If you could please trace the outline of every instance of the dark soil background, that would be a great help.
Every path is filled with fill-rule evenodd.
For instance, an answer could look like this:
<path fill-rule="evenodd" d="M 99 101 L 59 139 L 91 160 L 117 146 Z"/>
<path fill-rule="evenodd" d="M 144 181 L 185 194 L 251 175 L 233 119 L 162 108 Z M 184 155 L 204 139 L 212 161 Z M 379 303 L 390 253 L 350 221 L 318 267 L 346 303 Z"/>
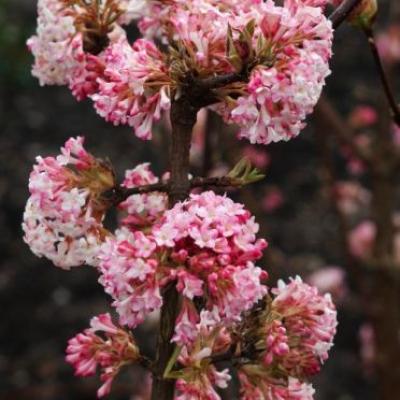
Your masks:
<path fill-rule="evenodd" d="M 157 173 L 166 169 L 164 141 L 145 143 L 136 138 L 128 128 L 111 126 L 96 115 L 89 102 L 77 103 L 65 87 L 39 87 L 37 80 L 30 75 L 31 58 L 23 43 L 35 31 L 36 5 L 33 0 L 0 0 L 0 249 L 0 308 L 2 316 L 0 326 L 0 400 L 94 400 L 98 379 L 75 379 L 72 370 L 63 360 L 67 340 L 86 326 L 92 315 L 110 310 L 110 302 L 98 283 L 95 271 L 87 266 L 65 272 L 52 266 L 48 260 L 35 258 L 22 239 L 21 220 L 28 193 L 28 177 L 36 155 L 55 154 L 68 137 L 85 134 L 87 148 L 97 156 L 110 158 L 119 174 L 142 161 L 153 161 Z M 345 267 L 338 234 L 338 223 L 321 191 L 318 150 L 311 117 L 310 125 L 298 138 L 286 143 L 271 145 L 266 149 L 272 160 L 266 182 L 239 196 L 257 215 L 270 246 L 266 260 L 266 268 L 273 278 L 297 274 L 304 276 L 325 265 L 340 265 Z M 335 346 L 328 361 L 315 381 L 318 400 L 376 400 L 374 375 L 362 368 L 358 331 L 363 322 L 363 311 L 351 294 L 352 282 L 349 278 L 350 293 L 339 309 L 339 327 Z M 380 90 L 365 40 L 359 32 L 348 26 L 342 26 L 336 37 L 335 54 L 332 64 L 333 73 L 325 89 L 342 113 L 347 113 L 359 101 L 374 98 Z M 142 370 L 129 370 L 118 379 L 109 400 L 135 399 L 132 393 L 140 393 L 145 383 Z M 277 185 L 282 191 L 286 202 L 277 212 L 268 214 L 255 209 L 266 185 Z M 138 333 L 142 342 L 151 353 L 154 341 L 148 326 Z M 380 1 L 383 11 L 378 22 L 383 29 L 388 22 L 390 1 Z M 244 142 L 237 142 L 233 135 L 227 135 L 235 146 L 245 146 Z M 230 151 L 221 146 L 217 150 L 224 154 Z M 223 135 L 216 129 L 214 135 Z M 218 160 L 227 162 L 226 156 Z"/>

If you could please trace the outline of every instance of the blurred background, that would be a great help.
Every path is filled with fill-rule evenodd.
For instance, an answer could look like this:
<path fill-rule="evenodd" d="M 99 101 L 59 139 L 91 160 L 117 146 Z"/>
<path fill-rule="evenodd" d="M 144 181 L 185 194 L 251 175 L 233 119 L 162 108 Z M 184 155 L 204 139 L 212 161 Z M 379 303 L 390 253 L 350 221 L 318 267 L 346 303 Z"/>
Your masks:
<path fill-rule="evenodd" d="M 391 308 L 375 311 L 391 321 L 387 328 L 398 340 L 399 312 L 399 278 L 395 269 L 388 275 L 365 262 L 365 256 L 373 247 L 374 231 L 370 207 L 373 196 L 368 169 L 335 134 L 341 130 L 354 133 L 354 140 L 366 142 L 383 130 L 392 132 L 394 146 L 399 146 L 400 134 L 388 121 L 388 113 L 365 36 L 354 28 L 344 24 L 336 34 L 331 76 L 328 80 L 324 99 L 300 136 L 290 142 L 250 147 L 247 142 L 235 139 L 235 129 L 224 127 L 215 115 L 204 115 L 197 129 L 192 158 L 194 174 L 220 174 L 229 169 L 244 155 L 266 174 L 266 180 L 231 196 L 247 205 L 261 223 L 261 233 L 271 244 L 262 263 L 270 274 L 271 285 L 278 279 L 298 274 L 324 291 L 331 291 L 339 310 L 339 324 L 336 344 L 326 365 L 314 382 L 319 400 L 373 400 L 381 398 L 377 375 L 376 328 L 382 324 L 371 310 L 378 296 L 375 281 L 392 293 Z M 72 369 L 63 360 L 67 340 L 88 325 L 92 315 L 111 310 L 109 299 L 98 283 L 96 271 L 85 266 L 66 272 L 51 265 L 49 261 L 35 257 L 22 240 L 21 220 L 28 193 L 28 178 L 35 156 L 55 154 L 69 136 L 85 135 L 88 150 L 99 157 L 109 157 L 121 179 L 124 170 L 144 161 L 151 161 L 155 171 L 161 173 L 167 169 L 165 129 L 161 128 L 153 142 L 139 141 L 128 127 L 112 127 L 97 116 L 89 102 L 77 102 L 65 87 L 39 87 L 38 81 L 29 74 L 32 60 L 24 41 L 35 32 L 36 2 L 32 0 L 0 0 L 0 248 L 0 303 L 2 315 L 0 326 L 0 400 L 94 400 L 98 379 L 75 379 Z M 400 24 L 398 0 L 381 0 L 377 29 L 381 54 L 393 83 L 400 70 Z M 142 370 L 128 370 L 117 379 L 109 400 L 133 399 L 144 390 L 147 382 Z M 154 342 L 151 321 L 138 333 L 142 345 L 151 353 Z M 393 391 L 393 400 L 400 399 L 400 393 Z M 400 241 L 396 239 L 398 250 L 400 257 Z"/>

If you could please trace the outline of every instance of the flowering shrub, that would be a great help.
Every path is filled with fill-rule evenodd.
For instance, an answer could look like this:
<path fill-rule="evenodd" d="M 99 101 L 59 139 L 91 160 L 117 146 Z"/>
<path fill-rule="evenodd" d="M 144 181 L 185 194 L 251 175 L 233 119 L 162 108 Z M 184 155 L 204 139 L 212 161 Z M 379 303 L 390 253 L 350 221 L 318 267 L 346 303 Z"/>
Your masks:
<path fill-rule="evenodd" d="M 239 125 L 239 137 L 262 144 L 289 139 L 299 134 L 318 99 L 329 71 L 333 31 L 331 21 L 323 14 L 327 1 L 286 0 L 280 7 L 271 0 L 221 1 L 207 0 L 134 2 L 130 0 L 38 0 L 38 33 L 27 42 L 35 60 L 32 72 L 42 84 L 67 85 L 78 100 L 89 98 L 98 114 L 114 124 L 129 124 L 140 139 L 152 139 L 152 124 L 168 112 L 172 128 L 170 170 L 162 179 L 156 178 L 147 162 L 125 172 L 125 179 L 119 185 L 110 162 L 97 159 L 83 148 L 83 138 L 69 139 L 57 157 L 38 158 L 30 178 L 30 197 L 27 203 L 23 225 L 25 240 L 35 254 L 46 257 L 64 269 L 85 264 L 95 267 L 99 274 L 99 282 L 113 299 L 120 326 L 113 325 L 109 313 L 92 319 L 90 328 L 71 339 L 67 348 L 67 359 L 79 376 L 93 375 L 99 367 L 103 384 L 98 391 L 99 398 L 110 392 L 112 381 L 123 366 L 137 362 L 151 370 L 153 378 L 153 399 L 220 399 L 217 388 L 225 389 L 231 379 L 231 370 L 218 368 L 221 361 L 232 361 L 237 370 L 243 399 L 312 399 L 314 391 L 307 379 L 319 371 L 332 345 L 336 327 L 336 312 L 329 295 L 322 295 L 298 278 L 271 290 L 265 285 L 269 274 L 257 264 L 268 242 L 257 237 L 259 226 L 245 206 L 207 189 L 211 186 L 236 187 L 257 181 L 263 176 L 248 163 L 241 160 L 226 176 L 213 178 L 191 177 L 189 173 L 189 154 L 192 131 L 199 110 L 207 108 L 221 114 L 225 121 Z M 150 361 L 140 351 L 131 331 L 156 310 L 161 311 L 156 360 Z M 104 225 L 106 213 L 114 206 L 121 214 L 119 226 L 113 231 Z M 144 37 L 130 44 L 123 27 L 135 20 Z M 248 150 L 259 165 L 266 166 L 269 160 L 256 152 Z M 275 192 L 275 199 L 268 199 L 268 209 L 278 208 L 282 200 Z M 208 190 L 192 192 L 196 187 Z"/>

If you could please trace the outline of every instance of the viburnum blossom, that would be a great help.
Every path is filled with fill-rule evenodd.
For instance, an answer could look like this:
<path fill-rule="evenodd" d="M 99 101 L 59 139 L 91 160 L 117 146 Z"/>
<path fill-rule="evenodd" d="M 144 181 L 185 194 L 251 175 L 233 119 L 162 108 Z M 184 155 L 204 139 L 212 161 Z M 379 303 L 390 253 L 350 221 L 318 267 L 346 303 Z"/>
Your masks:
<path fill-rule="evenodd" d="M 96 257 L 98 248 L 108 232 L 102 227 L 102 220 L 108 204 L 101 198 L 101 194 L 114 186 L 114 174 L 110 166 L 105 162 L 98 160 L 86 151 L 83 146 L 83 137 L 69 139 L 61 150 L 61 154 L 56 157 L 37 157 L 37 163 L 30 175 L 29 188 L 31 195 L 28 201 L 24 215 L 23 229 L 25 233 L 24 239 L 34 253 L 39 256 L 44 256 L 52 261 L 56 265 L 66 269 L 86 263 L 92 265 L 97 263 Z"/>
<path fill-rule="evenodd" d="M 241 400 L 313 400 L 315 391 L 311 385 L 300 381 L 290 376 L 285 383 L 267 380 L 269 379 L 264 379 L 253 366 L 249 365 L 250 366 L 243 366 L 239 372 L 239 378 L 241 386 Z"/>
<path fill-rule="evenodd" d="M 290 2 L 284 7 L 277 7 L 271 1 L 258 3 L 248 14 L 255 19 L 257 28 L 252 40 L 257 42 L 257 51 L 254 57 L 256 64 L 249 77 L 249 82 L 244 88 L 244 95 L 238 97 L 235 102 L 228 102 L 229 107 L 219 107 L 228 122 L 234 122 L 241 126 L 239 136 L 249 139 L 251 143 L 266 143 L 287 140 L 297 135 L 304 126 L 303 120 L 311 112 L 319 97 L 326 77 L 329 73 L 328 61 L 331 54 L 332 31 L 330 23 L 322 13 L 320 8 L 301 5 L 300 2 Z"/>
<path fill-rule="evenodd" d="M 163 111 L 169 109 L 172 97 L 180 97 L 180 83 L 190 76 L 204 78 L 237 73 L 238 77 L 235 82 L 217 86 L 212 108 L 223 115 L 226 121 L 240 125 L 239 136 L 249 139 L 251 143 L 267 144 L 272 141 L 287 140 L 297 135 L 304 126 L 304 120 L 316 104 L 329 71 L 328 61 L 331 55 L 332 35 L 331 24 L 321 11 L 326 1 L 304 1 L 286 0 L 283 6 L 276 6 L 273 1 L 245 1 L 217 2 L 212 0 L 163 2 L 151 1 L 147 5 L 140 1 L 136 4 L 130 1 L 102 0 L 99 15 L 113 14 L 113 18 L 96 20 L 95 28 L 88 29 L 87 19 L 94 5 L 90 2 L 84 7 L 65 0 L 41 0 L 39 6 L 38 35 L 30 39 L 29 46 L 37 59 L 33 71 L 43 84 L 68 84 L 77 98 L 92 97 L 96 111 L 107 120 L 115 124 L 126 124 L 134 128 L 136 135 L 143 139 L 151 139 L 153 121 L 159 120 Z M 119 24 L 128 23 L 133 19 L 139 19 L 139 27 L 148 39 L 139 39 L 131 47 Z M 149 38 L 156 37 L 169 46 L 168 53 L 163 54 Z"/>
<path fill-rule="evenodd" d="M 119 208 L 127 212 L 128 216 L 123 219 L 122 223 L 129 226 L 139 228 L 152 225 L 162 214 L 167 208 L 168 199 L 166 193 L 156 192 L 153 192 L 145 194 L 137 194 L 129 196 L 126 200 L 119 204 Z M 159 180 L 150 169 L 150 163 L 143 163 L 130 170 L 125 171 L 125 178 L 121 185 L 127 189 L 138 187 L 136 186 L 155 184 L 159 182 Z"/>
<path fill-rule="evenodd" d="M 210 309 L 216 304 L 221 316 L 227 321 L 236 321 L 240 319 L 241 313 L 249 309 L 268 292 L 261 282 L 268 277 L 266 273 L 252 263 L 262 256 L 262 251 L 266 246 L 266 242 L 261 239 L 257 240 L 256 235 L 258 227 L 250 213 L 240 204 L 234 202 L 227 197 L 217 195 L 213 192 L 209 191 L 198 195 L 192 194 L 188 200 L 178 204 L 165 212 L 162 219 L 153 229 L 154 238 L 158 246 L 171 250 L 171 258 L 176 260 L 176 268 L 173 272 L 177 274 L 178 280 L 177 290 L 190 299 L 195 296 L 204 295 Z"/>
<path fill-rule="evenodd" d="M 135 327 L 142 322 L 149 313 L 160 308 L 162 304 L 160 289 L 160 279 L 158 272 L 159 261 L 156 254 L 152 256 L 156 246 L 154 241 L 139 231 L 131 233 L 126 227 L 116 231 L 114 237 L 109 237 L 100 249 L 99 257 L 100 259 L 99 270 L 101 274 L 99 281 L 104 287 L 106 292 L 114 298 L 113 305 L 116 309 L 120 317 L 120 324 Z"/>
<path fill-rule="evenodd" d="M 112 297 L 123 324 L 134 326 L 142 322 L 146 315 L 152 311 L 161 307 L 160 289 L 173 279 L 177 281 L 177 290 L 190 300 L 196 297 L 205 297 L 207 308 L 212 309 L 215 305 L 225 321 L 239 321 L 242 313 L 250 308 L 268 292 L 262 282 L 268 275 L 252 263 L 262 255 L 267 242 L 255 239 L 258 227 L 250 213 L 241 205 L 224 196 L 219 196 L 211 192 L 205 192 L 199 195 L 191 195 L 189 199 L 162 213 L 159 220 L 146 232 L 138 230 L 136 225 L 137 217 L 133 216 L 134 224 L 118 230 L 114 237 L 109 237 L 101 248 L 99 269 L 102 275 L 100 281 Z M 129 173 L 125 184 L 129 184 Z"/>
<path fill-rule="evenodd" d="M 105 51 L 104 57 L 106 66 L 102 77 L 98 78 L 97 82 L 99 86 L 98 91 L 91 96 L 96 110 L 101 116 L 115 125 L 126 124 L 134 128 L 135 134 L 141 139 L 152 139 L 152 125 L 154 120 L 159 120 L 162 112 L 170 108 L 169 88 L 170 80 L 165 60 L 163 55 L 152 42 L 144 39 L 137 40 L 132 46 L 124 38 L 109 46 Z"/>
<path fill-rule="evenodd" d="M 219 372 L 211 362 L 210 357 L 214 354 L 218 354 L 228 349 L 231 343 L 231 339 L 229 334 L 223 325 L 216 308 L 211 311 L 202 311 L 198 319 L 198 323 L 192 326 L 194 340 L 187 340 L 182 346 L 178 360 L 184 367 L 176 373 L 177 382 L 176 387 L 178 393 L 175 398 L 178 400 L 190 400 L 194 399 L 207 400 L 220 400 L 219 394 L 215 391 L 215 387 L 222 388 L 226 388 L 231 377 L 227 368 Z"/>
<path fill-rule="evenodd" d="M 301 278 L 297 277 L 287 284 L 280 280 L 278 287 L 271 290 L 275 296 L 271 304 L 271 312 L 272 316 L 276 315 L 272 322 L 260 329 L 266 333 L 265 342 L 255 345 L 261 349 L 265 349 L 263 356 L 263 361 L 267 366 L 275 363 L 290 376 L 302 378 L 319 372 L 321 364 L 327 359 L 329 350 L 333 345 L 333 338 L 336 332 L 337 321 L 336 316 L 336 311 L 329 294 L 321 296 L 316 288 L 302 282 Z"/>
<path fill-rule="evenodd" d="M 190 2 L 172 2 L 162 6 L 157 2 L 152 5 L 160 11 L 153 12 L 153 17 L 145 17 L 139 24 L 145 34 L 150 35 L 156 32 L 166 41 L 172 31 L 181 47 L 189 55 L 185 61 L 177 63 L 183 71 L 192 71 L 201 76 L 209 76 L 217 73 L 224 74 L 241 70 L 250 64 L 249 77 L 215 90 L 221 101 L 211 107 L 223 115 L 227 122 L 237 123 L 241 128 L 239 135 L 248 139 L 253 143 L 261 143 L 266 144 L 272 141 L 287 140 L 297 135 L 304 126 L 303 119 L 311 112 L 319 97 L 326 77 L 329 73 L 328 61 L 331 55 L 332 37 L 331 24 L 323 14 L 321 7 L 325 5 L 326 1 L 296 1 L 288 0 L 282 8 L 271 2 L 253 1 L 231 2 L 227 5 L 212 1 Z"/>
<path fill-rule="evenodd" d="M 307 283 L 312 286 L 316 287 L 322 294 L 330 293 L 335 303 L 342 302 L 345 298 L 348 293 L 348 288 L 346 284 L 346 273 L 344 269 L 340 267 L 336 266 L 328 266 L 317 270 L 307 277 Z"/>
<path fill-rule="evenodd" d="M 111 385 L 114 378 L 123 366 L 137 361 L 139 357 L 139 351 L 135 342 L 131 334 L 120 328 L 114 325 L 109 314 L 102 314 L 91 319 L 89 328 L 70 339 L 68 343 L 66 361 L 74 367 L 77 376 L 87 377 L 95 374 L 97 368 L 101 369 L 101 380 L 103 384 L 99 389 L 97 393 L 98 397 L 102 397 L 109 393 L 111 389 Z M 101 332 L 102 336 L 98 335 L 97 332 Z"/>
<path fill-rule="evenodd" d="M 253 344 L 257 360 L 240 366 L 239 375 L 241 386 L 242 398 L 246 400 L 255 399 L 265 400 L 302 399 L 312 399 L 314 391 L 304 380 L 318 372 L 322 363 L 327 359 L 328 351 L 331 347 L 337 324 L 336 311 L 329 294 L 320 295 L 316 288 L 303 283 L 298 276 L 287 284 L 280 280 L 277 288 L 270 290 L 275 297 L 267 302 L 264 310 L 250 317 L 250 334 L 247 339 L 248 343 Z M 247 347 L 246 340 L 243 346 Z"/>
<path fill-rule="evenodd" d="M 104 68 L 102 51 L 107 44 L 125 36 L 125 32 L 114 20 L 123 13 L 115 0 L 104 0 L 100 2 L 90 1 L 86 3 L 70 0 L 38 0 L 37 34 L 29 39 L 27 43 L 30 50 L 36 59 L 31 73 L 38 78 L 41 85 L 68 85 L 75 97 L 80 100 L 97 90 L 97 80 L 102 73 Z"/>

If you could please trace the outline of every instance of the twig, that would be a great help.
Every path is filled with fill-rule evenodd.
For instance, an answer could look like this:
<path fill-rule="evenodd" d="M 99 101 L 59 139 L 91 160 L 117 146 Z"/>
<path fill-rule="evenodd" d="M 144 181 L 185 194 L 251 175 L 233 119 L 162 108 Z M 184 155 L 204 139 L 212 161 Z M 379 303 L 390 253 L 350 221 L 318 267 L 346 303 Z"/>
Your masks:
<path fill-rule="evenodd" d="M 130 195 L 144 194 L 154 192 L 170 193 L 170 182 L 160 182 L 160 183 L 138 186 L 133 188 L 127 189 L 117 187 L 107 192 L 103 193 L 103 197 L 109 200 L 112 204 L 116 205 L 127 199 Z M 225 176 L 221 177 L 212 177 L 208 178 L 202 177 L 194 177 L 189 182 L 191 188 L 211 188 L 209 187 L 232 188 L 240 187 L 246 184 L 241 179 L 237 179 Z"/>
<path fill-rule="evenodd" d="M 384 69 L 382 61 L 375 41 L 374 32 L 372 28 L 365 27 L 363 30 L 367 37 L 371 52 L 382 84 L 384 92 L 391 110 L 392 116 L 395 123 L 400 127 L 400 109 L 398 103 L 397 103 L 386 73 Z"/>
<path fill-rule="evenodd" d="M 362 0 L 346 0 L 339 6 L 335 9 L 335 10 L 329 17 L 332 23 L 332 27 L 335 29 L 339 27 L 346 19 L 356 7 L 360 4 Z"/>
<path fill-rule="evenodd" d="M 210 90 L 225 86 L 229 84 L 234 83 L 240 81 L 246 80 L 248 74 L 242 73 L 227 73 L 229 74 L 218 75 L 211 77 L 197 80 L 196 83 L 202 88 L 206 90 Z"/>
<path fill-rule="evenodd" d="M 143 355 L 142 354 L 138 360 L 138 364 L 140 365 L 147 370 L 151 372 L 153 371 L 154 367 L 154 362 L 150 359 L 147 357 Z"/>

